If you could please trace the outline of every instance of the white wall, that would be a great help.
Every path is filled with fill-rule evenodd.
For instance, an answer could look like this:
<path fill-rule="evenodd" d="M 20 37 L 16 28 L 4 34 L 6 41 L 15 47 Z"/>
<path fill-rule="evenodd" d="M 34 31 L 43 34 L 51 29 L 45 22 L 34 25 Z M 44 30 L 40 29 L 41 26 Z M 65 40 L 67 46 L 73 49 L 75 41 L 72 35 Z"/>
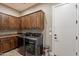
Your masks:
<path fill-rule="evenodd" d="M 56 4 L 52 4 L 46 3 L 44 4 L 40 4 L 29 9 L 23 12 L 22 12 L 20 16 L 22 16 L 36 11 L 41 10 L 45 13 L 45 21 L 44 19 L 45 23 L 45 27 L 43 32 L 44 40 L 44 46 L 46 46 L 53 47 L 51 46 L 52 44 L 52 35 L 48 35 L 50 34 L 48 33 L 52 31 L 52 6 Z"/>
<path fill-rule="evenodd" d="M 20 16 L 20 13 L 19 12 L 15 10 L 5 6 L 1 4 L 0 5 L 0 12 L 7 14 L 14 16 L 18 16 L 16 17 Z"/>

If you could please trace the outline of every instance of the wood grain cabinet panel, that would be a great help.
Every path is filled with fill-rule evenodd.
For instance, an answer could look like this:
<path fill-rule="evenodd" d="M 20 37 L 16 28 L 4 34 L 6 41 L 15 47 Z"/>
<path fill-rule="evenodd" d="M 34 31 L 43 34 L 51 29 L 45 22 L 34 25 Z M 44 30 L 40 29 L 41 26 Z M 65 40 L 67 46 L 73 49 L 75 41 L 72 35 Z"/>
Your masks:
<path fill-rule="evenodd" d="M 38 12 L 36 16 L 37 22 L 36 21 L 37 27 L 37 29 L 42 30 L 44 29 L 44 13 L 42 12 Z"/>
<path fill-rule="evenodd" d="M 25 16 L 21 17 L 21 28 L 27 30 L 31 29 L 32 25 L 31 27 L 31 20 L 29 15 L 27 16 Z"/>
<path fill-rule="evenodd" d="M 2 30 L 2 14 L 0 14 L 0 30 Z"/>
<path fill-rule="evenodd" d="M 20 30 L 20 21 L 18 17 L 11 16 L 6 14 L 0 13 L 0 30 L 4 30 L 2 31 L 7 30 Z"/>
<path fill-rule="evenodd" d="M 32 24 L 31 19 L 29 15 L 27 16 L 25 16 L 26 24 L 25 22 L 26 26 L 25 25 L 26 29 L 31 29 L 32 25 L 31 22 Z"/>
<path fill-rule="evenodd" d="M 21 27 L 23 31 L 23 29 L 28 30 L 28 29 L 31 30 L 43 30 L 44 28 L 44 12 L 42 11 L 37 11 L 39 12 L 35 12 L 21 17 Z"/>
<path fill-rule="evenodd" d="M 27 28 L 25 28 L 26 24 L 26 21 L 24 16 L 22 17 L 21 18 L 21 29 L 23 30 Z"/>
<path fill-rule="evenodd" d="M 42 30 L 44 29 L 44 13 L 42 11 L 38 11 L 38 12 L 31 14 L 32 27 L 33 29 Z"/>
<path fill-rule="evenodd" d="M 20 29 L 20 25 L 19 27 L 20 23 L 20 22 L 18 18 L 17 17 L 9 16 L 9 29 L 12 30 L 19 30 Z"/>
<path fill-rule="evenodd" d="M 15 36 L 11 37 L 8 38 L 11 40 L 11 49 L 13 49 L 17 47 L 18 47 L 18 38 Z"/>
<path fill-rule="evenodd" d="M 9 25 L 7 24 L 9 24 L 8 15 L 3 14 L 2 17 L 2 30 L 8 30 L 9 29 Z"/>
<path fill-rule="evenodd" d="M 0 53 L 3 53 L 9 51 L 18 47 L 18 38 L 15 36 L 10 37 L 0 38 Z"/>
<path fill-rule="evenodd" d="M 31 19 L 32 29 L 36 29 L 37 23 L 36 25 L 37 21 L 36 16 L 38 14 L 34 13 L 30 15 L 31 17 Z"/>
<path fill-rule="evenodd" d="M 6 52 L 10 50 L 10 40 L 7 38 L 2 38 L 1 41 L 1 53 Z"/>

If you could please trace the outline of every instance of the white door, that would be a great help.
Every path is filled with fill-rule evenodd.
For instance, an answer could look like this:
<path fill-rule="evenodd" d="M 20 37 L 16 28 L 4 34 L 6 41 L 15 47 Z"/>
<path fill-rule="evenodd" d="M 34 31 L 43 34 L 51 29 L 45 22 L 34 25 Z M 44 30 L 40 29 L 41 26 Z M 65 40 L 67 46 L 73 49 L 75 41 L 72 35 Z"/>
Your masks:
<path fill-rule="evenodd" d="M 77 35 L 78 39 L 77 42 L 78 44 L 77 46 L 78 50 L 77 48 L 78 54 L 79 57 L 79 4 L 77 4 L 77 22 L 78 20 L 77 27 Z"/>
<path fill-rule="evenodd" d="M 52 23 L 53 22 L 52 26 L 53 34 L 53 46 L 52 44 L 53 48 L 52 46 L 54 54 L 58 56 L 75 56 L 76 54 L 76 8 L 75 4 L 62 4 L 64 5 L 60 5 L 53 8 L 53 17 L 54 15 L 53 19 Z"/>

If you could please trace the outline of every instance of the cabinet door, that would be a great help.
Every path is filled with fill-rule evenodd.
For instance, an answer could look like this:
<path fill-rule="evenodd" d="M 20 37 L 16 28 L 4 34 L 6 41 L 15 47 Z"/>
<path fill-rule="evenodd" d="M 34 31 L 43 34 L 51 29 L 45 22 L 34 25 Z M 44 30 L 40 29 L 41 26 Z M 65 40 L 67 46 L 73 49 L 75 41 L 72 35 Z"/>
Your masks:
<path fill-rule="evenodd" d="M 25 16 L 25 22 L 26 26 L 25 24 L 26 29 L 31 29 L 32 25 L 31 24 L 31 20 L 30 15 L 26 15 L 28 16 Z"/>
<path fill-rule="evenodd" d="M 31 17 L 31 19 L 32 29 L 36 29 L 37 27 L 37 18 L 36 20 L 37 16 L 37 13 L 34 13 L 30 15 Z"/>
<path fill-rule="evenodd" d="M 32 25 L 31 24 L 31 20 L 30 15 L 26 15 L 28 16 L 23 16 L 21 19 L 21 28 L 24 29 L 28 30 L 31 29 Z"/>
<path fill-rule="evenodd" d="M 39 30 L 43 30 L 44 28 L 44 13 L 41 11 L 40 11 L 35 14 L 37 14 L 36 17 L 37 22 L 36 23 L 36 28 Z"/>
<path fill-rule="evenodd" d="M 2 14 L 0 14 L 0 30 L 2 30 Z"/>
<path fill-rule="evenodd" d="M 22 30 L 26 29 L 25 26 L 26 26 L 25 23 L 26 25 L 25 21 L 26 23 L 25 17 L 21 17 L 21 26 Z"/>
<path fill-rule="evenodd" d="M 1 52 L 1 38 L 0 40 L 0 54 Z"/>
<path fill-rule="evenodd" d="M 44 26 L 44 13 L 42 11 L 38 11 L 38 12 L 31 14 L 31 20 L 32 28 L 35 29 L 39 30 L 43 30 Z"/>
<path fill-rule="evenodd" d="M 12 30 L 19 30 L 20 26 L 18 25 L 20 25 L 19 20 L 17 17 L 9 16 L 9 29 Z"/>
<path fill-rule="evenodd" d="M 54 15 L 53 19 L 52 24 L 53 22 L 52 28 L 54 29 L 52 29 L 54 34 L 53 35 L 53 39 L 52 43 L 53 43 L 52 45 L 53 49 L 52 47 L 54 55 L 61 56 L 75 56 L 76 54 L 76 37 L 75 39 L 76 35 L 76 22 L 75 24 L 76 20 L 76 17 L 75 19 L 76 15 L 76 8 L 75 4 L 65 4 L 63 5 L 59 5 L 58 7 L 54 7 L 53 10 L 53 17 Z"/>
<path fill-rule="evenodd" d="M 9 38 L 11 41 L 11 49 L 13 49 L 17 47 L 18 47 L 18 40 L 16 36 L 12 36 L 14 37 L 9 37 Z"/>
<path fill-rule="evenodd" d="M 41 11 L 39 11 L 34 13 L 21 17 L 21 28 L 24 29 L 28 29 L 26 30 L 30 29 L 39 30 L 43 30 L 44 28 L 44 13 Z"/>
<path fill-rule="evenodd" d="M 1 51 L 2 53 L 5 52 L 9 51 L 11 48 L 10 44 L 10 40 L 8 38 L 5 38 L 1 39 L 1 47 L 2 47 Z"/>
<path fill-rule="evenodd" d="M 2 17 L 2 29 L 4 30 L 8 30 L 9 28 L 9 24 L 8 15 L 3 14 Z"/>

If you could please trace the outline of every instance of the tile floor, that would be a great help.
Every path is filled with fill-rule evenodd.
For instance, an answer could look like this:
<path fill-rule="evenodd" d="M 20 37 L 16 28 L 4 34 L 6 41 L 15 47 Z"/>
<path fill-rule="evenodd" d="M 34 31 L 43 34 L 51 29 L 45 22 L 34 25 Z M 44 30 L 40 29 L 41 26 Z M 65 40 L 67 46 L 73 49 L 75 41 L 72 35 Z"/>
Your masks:
<path fill-rule="evenodd" d="M 23 56 L 17 52 L 17 49 L 14 50 L 10 51 L 5 53 L 1 55 L 0 56 Z"/>

